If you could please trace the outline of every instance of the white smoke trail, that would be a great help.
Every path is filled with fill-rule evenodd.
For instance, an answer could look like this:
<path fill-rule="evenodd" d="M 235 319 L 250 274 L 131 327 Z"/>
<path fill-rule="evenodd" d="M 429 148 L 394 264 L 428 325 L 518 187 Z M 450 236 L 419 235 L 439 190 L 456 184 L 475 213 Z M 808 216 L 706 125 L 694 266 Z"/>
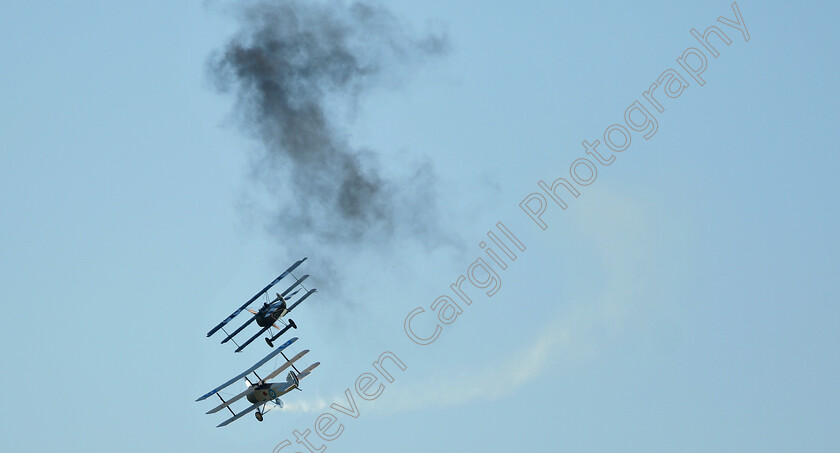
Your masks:
<path fill-rule="evenodd" d="M 283 406 L 281 410 L 285 412 L 302 413 L 318 413 L 322 412 L 334 402 L 339 401 L 338 397 L 329 400 L 319 396 L 311 398 L 296 398 L 292 400 L 283 400 Z"/>
<path fill-rule="evenodd" d="M 644 270 L 652 264 L 651 250 L 656 236 L 642 214 L 648 207 L 622 196 L 600 193 L 598 208 L 582 208 L 577 219 L 584 230 L 581 235 L 584 240 L 593 241 L 602 258 L 607 280 L 598 297 L 581 304 L 568 303 L 568 309 L 540 328 L 540 332 L 530 344 L 488 364 L 479 370 L 447 371 L 422 380 L 389 386 L 385 394 L 372 404 L 365 408 L 365 412 L 378 412 L 389 413 L 415 411 L 435 407 L 453 407 L 480 400 L 493 401 L 513 394 L 526 384 L 540 377 L 548 366 L 561 359 L 571 361 L 592 354 L 603 336 L 623 328 L 633 316 L 643 312 L 651 302 L 646 296 L 653 288 L 662 289 L 662 282 L 651 282 Z M 328 408 L 330 403 L 346 401 L 344 394 L 330 400 L 319 398 L 294 402 L 288 410 L 303 412 L 318 412 Z"/>
<path fill-rule="evenodd" d="M 592 353 L 602 337 L 620 329 L 652 302 L 645 296 L 654 287 L 662 289 L 661 282 L 652 282 L 644 272 L 652 263 L 651 249 L 655 243 L 655 235 L 643 214 L 649 207 L 627 197 L 598 190 L 598 206 L 583 206 L 576 216 L 582 239 L 592 243 L 602 259 L 607 283 L 602 288 L 600 295 L 592 300 L 577 305 L 569 301 L 566 312 L 541 327 L 541 332 L 530 345 L 505 356 L 513 358 L 486 366 L 478 371 L 465 371 L 453 376 L 451 372 L 413 385 L 397 386 L 384 402 L 373 409 L 393 412 L 412 411 L 432 407 L 458 406 L 477 400 L 494 401 L 514 393 L 524 385 L 538 378 L 550 364 L 562 358 L 570 361 Z"/>

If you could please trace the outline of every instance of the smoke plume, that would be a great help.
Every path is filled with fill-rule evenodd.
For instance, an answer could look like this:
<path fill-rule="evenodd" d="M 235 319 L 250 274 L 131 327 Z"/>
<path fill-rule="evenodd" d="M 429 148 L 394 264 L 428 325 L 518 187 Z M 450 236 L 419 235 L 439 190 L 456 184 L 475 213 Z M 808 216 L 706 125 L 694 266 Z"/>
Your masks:
<path fill-rule="evenodd" d="M 380 85 L 388 84 L 415 65 L 446 51 L 447 39 L 435 34 L 416 36 L 382 6 L 358 3 L 281 0 L 273 2 L 257 2 L 239 6 L 240 30 L 224 48 L 209 58 L 210 72 L 221 91 L 235 93 L 237 101 L 236 113 L 244 128 L 263 145 L 264 153 L 254 162 L 257 173 L 269 191 L 278 225 L 282 233 L 310 243 L 348 244 L 367 239 L 390 238 L 395 231 L 404 229 L 411 234 L 432 231 L 434 200 L 432 187 L 435 178 L 430 164 L 415 165 L 401 181 L 384 175 L 376 151 L 352 147 L 336 119 L 340 112 L 353 111 L 362 94 Z"/>

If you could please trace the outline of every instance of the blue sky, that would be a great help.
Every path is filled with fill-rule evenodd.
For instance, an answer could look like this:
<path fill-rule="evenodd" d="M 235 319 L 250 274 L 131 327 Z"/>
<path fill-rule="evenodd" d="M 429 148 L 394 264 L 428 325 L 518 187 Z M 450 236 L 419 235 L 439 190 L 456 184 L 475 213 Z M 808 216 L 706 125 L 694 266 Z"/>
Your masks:
<path fill-rule="evenodd" d="M 270 451 L 295 431 L 312 430 L 319 414 L 333 412 L 345 430 L 332 442 L 309 438 L 331 451 L 835 451 L 840 445 L 837 284 L 838 114 L 837 5 L 831 2 L 738 2 L 751 39 L 715 20 L 734 16 L 729 2 L 480 3 L 431 1 L 390 3 L 389 9 L 415 30 L 447 29 L 451 51 L 362 96 L 356 106 L 340 106 L 337 121 L 350 143 L 379 152 L 384 172 L 400 178 L 416 160 L 429 159 L 435 170 L 439 223 L 448 245 L 429 247 L 430 238 L 399 237 L 384 247 L 312 248 L 269 227 L 264 205 L 289 194 L 265 193 L 250 164 L 260 145 L 241 133 L 232 116 L 234 99 L 216 91 L 206 75 L 206 61 L 237 29 L 229 9 L 212 2 L 78 3 L 71 7 L 33 2 L 3 5 L 0 146 L 2 299 L 8 310 L 3 335 L 5 411 L 0 437 L 9 451 L 231 451 Z M 258 424 L 251 415 L 223 429 L 195 398 L 252 364 L 269 350 L 257 342 L 241 355 L 204 337 L 206 331 L 302 255 L 318 293 L 297 311 L 299 345 L 323 365 L 278 409 Z M 517 205 L 543 181 L 569 176 L 569 164 L 585 155 L 581 142 L 599 139 L 610 124 L 623 122 L 624 112 L 688 47 L 699 46 L 688 30 L 717 24 L 732 40 L 704 71 L 705 86 L 694 83 L 656 115 L 659 130 L 647 141 L 634 131 L 632 144 L 563 210 L 551 205 L 543 217 L 549 229 L 540 230 Z M 500 276 L 502 289 L 490 298 L 473 289 L 474 303 L 429 346 L 417 346 L 403 332 L 404 317 L 415 307 L 429 307 L 482 252 L 478 245 L 500 220 L 528 247 Z M 358 419 L 330 409 L 385 350 L 395 352 L 407 366 L 375 401 L 358 401 Z"/>

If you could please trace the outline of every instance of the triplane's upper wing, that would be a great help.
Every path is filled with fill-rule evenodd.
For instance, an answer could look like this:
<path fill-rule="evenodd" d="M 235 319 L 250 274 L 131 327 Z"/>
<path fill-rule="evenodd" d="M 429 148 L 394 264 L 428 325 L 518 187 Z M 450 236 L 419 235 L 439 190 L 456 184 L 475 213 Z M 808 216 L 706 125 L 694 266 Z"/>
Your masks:
<path fill-rule="evenodd" d="M 249 374 L 282 352 L 286 348 L 299 339 L 294 337 L 275 349 L 254 365 L 240 374 L 232 378 L 228 381 L 200 397 L 195 401 L 201 401 L 213 395 Z"/>
<path fill-rule="evenodd" d="M 305 256 L 304 258 L 296 262 L 269 284 L 224 320 L 208 332 L 206 336 L 209 337 L 211 336 L 243 311 L 252 303 L 268 291 L 272 287 L 278 283 L 282 279 L 289 274 L 307 259 Z"/>

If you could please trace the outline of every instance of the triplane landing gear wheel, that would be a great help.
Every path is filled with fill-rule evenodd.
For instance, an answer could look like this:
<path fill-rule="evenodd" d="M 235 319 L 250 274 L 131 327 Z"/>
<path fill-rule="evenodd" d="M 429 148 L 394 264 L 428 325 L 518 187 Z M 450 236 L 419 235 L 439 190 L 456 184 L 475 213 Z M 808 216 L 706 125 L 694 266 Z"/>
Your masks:
<path fill-rule="evenodd" d="M 263 414 L 261 412 L 257 411 L 255 414 L 256 419 L 261 422 L 262 420 L 263 422 Z"/>

